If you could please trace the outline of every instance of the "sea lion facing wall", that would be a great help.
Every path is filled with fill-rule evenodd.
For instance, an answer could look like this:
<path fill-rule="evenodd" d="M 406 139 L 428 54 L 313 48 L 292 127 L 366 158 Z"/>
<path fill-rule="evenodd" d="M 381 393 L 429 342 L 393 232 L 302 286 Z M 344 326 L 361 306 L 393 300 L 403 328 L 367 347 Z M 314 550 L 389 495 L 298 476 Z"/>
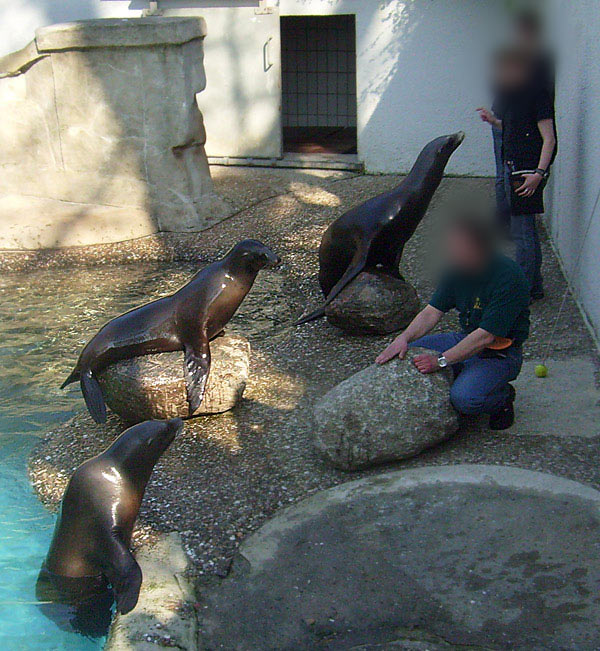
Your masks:
<path fill-rule="evenodd" d="M 298 321 L 299 325 L 324 316 L 324 309 L 362 270 L 375 269 L 393 276 L 399 277 L 399 266 L 404 246 L 413 234 L 425 214 L 431 200 L 442 179 L 447 162 L 452 154 L 464 139 L 464 131 L 437 138 L 424 147 L 406 178 L 393 190 L 379 195 L 348 211 L 331 224 L 323 235 L 319 251 L 319 281 L 326 300 L 323 306 Z"/>

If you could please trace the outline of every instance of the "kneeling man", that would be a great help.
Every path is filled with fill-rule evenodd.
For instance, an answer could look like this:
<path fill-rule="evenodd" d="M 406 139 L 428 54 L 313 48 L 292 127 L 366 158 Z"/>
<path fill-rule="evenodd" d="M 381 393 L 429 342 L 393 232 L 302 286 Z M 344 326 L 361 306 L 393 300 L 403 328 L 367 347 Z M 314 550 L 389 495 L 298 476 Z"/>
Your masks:
<path fill-rule="evenodd" d="M 453 406 L 462 414 L 490 414 L 490 429 L 498 430 L 505 429 L 513 424 L 515 391 L 510 382 L 518 376 L 522 363 L 522 346 L 529 334 L 529 287 L 523 272 L 515 262 L 495 250 L 493 233 L 484 221 L 468 217 L 453 220 L 446 235 L 446 252 L 449 265 L 429 304 L 417 315 L 406 329 L 376 359 L 377 363 L 384 364 L 397 356 L 403 360 L 409 346 L 418 346 L 438 351 L 439 355 L 421 354 L 412 360 L 420 373 L 432 373 L 449 366 L 453 369 L 454 379 L 450 395 Z M 458 309 L 461 331 L 427 335 L 439 322 L 443 314 L 454 308 Z"/>

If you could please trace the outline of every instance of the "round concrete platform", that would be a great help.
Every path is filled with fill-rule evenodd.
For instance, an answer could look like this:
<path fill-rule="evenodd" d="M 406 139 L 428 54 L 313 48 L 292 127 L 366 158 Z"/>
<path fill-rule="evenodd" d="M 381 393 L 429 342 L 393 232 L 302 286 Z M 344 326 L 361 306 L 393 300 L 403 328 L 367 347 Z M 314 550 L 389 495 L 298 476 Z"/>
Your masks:
<path fill-rule="evenodd" d="M 390 648 L 447 649 L 462 644 L 479 648 L 558 649 L 600 649 L 600 493 L 575 482 L 540 473 L 500 466 L 456 465 L 402 471 L 348 483 L 317 494 L 280 513 L 243 544 L 227 578 L 199 590 L 201 646 L 208 648 L 247 649 L 314 649 Z"/>

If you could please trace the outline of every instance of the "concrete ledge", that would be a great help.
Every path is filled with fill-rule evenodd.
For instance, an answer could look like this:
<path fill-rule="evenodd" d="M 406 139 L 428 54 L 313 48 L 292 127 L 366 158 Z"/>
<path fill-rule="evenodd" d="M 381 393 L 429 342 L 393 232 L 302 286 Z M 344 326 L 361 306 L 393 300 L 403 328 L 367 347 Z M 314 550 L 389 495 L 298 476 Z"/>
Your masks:
<path fill-rule="evenodd" d="M 36 30 L 35 39 L 39 53 L 75 49 L 82 49 L 116 47 L 133 47 L 163 45 L 179 45 L 206 36 L 206 23 L 202 17 L 175 18 L 161 17 L 148 17 L 144 18 L 97 19 L 50 25 Z"/>
<path fill-rule="evenodd" d="M 159 541 L 151 546 L 144 546 L 136 554 L 136 558 L 142 570 L 143 582 L 137 607 L 126 616 L 118 615 L 112 625 L 108 641 L 104 648 L 108 651 L 125 651 L 145 649 L 161 649 L 167 647 L 190 650 L 196 649 L 196 617 L 194 607 L 194 594 L 185 576 L 189 564 L 178 533 L 171 533 L 161 537 Z"/>
<path fill-rule="evenodd" d="M 541 473 L 501 466 L 457 465 L 396 472 L 350 483 L 321 492 L 280 513 L 242 544 L 228 577 L 218 584 L 199 586 L 199 648 L 232 648 L 250 651 L 259 648 L 329 649 L 390 648 L 453 649 L 460 648 L 497 649 L 596 649 L 599 645 L 597 584 L 600 579 L 600 550 L 596 542 L 600 525 L 600 493 L 581 484 Z"/>
<path fill-rule="evenodd" d="M 34 63 L 45 55 L 38 52 L 35 41 L 31 41 L 28 45 L 18 51 L 12 52 L 0 58 L 0 78 L 15 76 L 23 73 Z"/>

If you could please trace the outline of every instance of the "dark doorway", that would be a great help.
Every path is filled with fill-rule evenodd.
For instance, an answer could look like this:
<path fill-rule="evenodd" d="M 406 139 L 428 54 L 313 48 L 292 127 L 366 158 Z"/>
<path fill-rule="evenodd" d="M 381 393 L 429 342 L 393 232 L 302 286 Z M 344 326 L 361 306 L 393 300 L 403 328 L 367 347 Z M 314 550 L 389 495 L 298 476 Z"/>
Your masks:
<path fill-rule="evenodd" d="M 282 78 L 282 115 L 284 151 L 304 153 L 353 154 L 357 152 L 356 49 L 355 15 L 338 15 L 334 16 L 281 16 Z"/>

